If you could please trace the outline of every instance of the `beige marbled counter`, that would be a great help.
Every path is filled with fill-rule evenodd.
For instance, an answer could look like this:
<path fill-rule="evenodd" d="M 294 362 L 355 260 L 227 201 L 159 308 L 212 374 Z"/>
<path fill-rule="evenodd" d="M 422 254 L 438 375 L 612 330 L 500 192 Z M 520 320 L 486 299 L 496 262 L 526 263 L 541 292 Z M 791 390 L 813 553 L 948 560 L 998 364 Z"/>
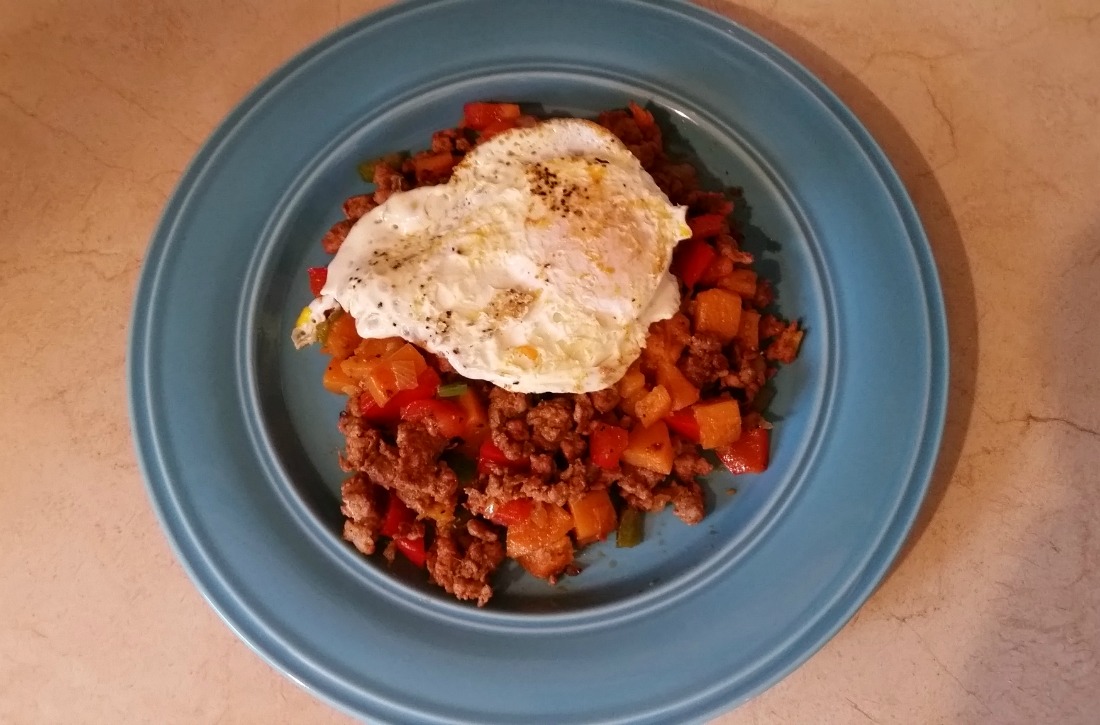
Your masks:
<path fill-rule="evenodd" d="M 858 616 L 824 649 L 787 679 L 720 723 L 1100 723 L 1100 163 L 1100 5 L 1094 0 L 924 2 L 712 0 L 708 4 L 778 43 L 825 80 L 870 128 L 900 171 L 932 239 L 946 294 L 953 345 L 950 419 L 932 497 L 903 559 Z M 275 66 L 342 22 L 382 3 L 365 0 L 161 0 L 0 0 L 0 404 L 0 723 L 334 723 L 348 720 L 280 676 L 234 637 L 202 599 L 174 559 L 147 502 L 129 438 L 124 363 L 129 306 L 145 247 L 162 205 L 186 163 L 224 113 Z"/>

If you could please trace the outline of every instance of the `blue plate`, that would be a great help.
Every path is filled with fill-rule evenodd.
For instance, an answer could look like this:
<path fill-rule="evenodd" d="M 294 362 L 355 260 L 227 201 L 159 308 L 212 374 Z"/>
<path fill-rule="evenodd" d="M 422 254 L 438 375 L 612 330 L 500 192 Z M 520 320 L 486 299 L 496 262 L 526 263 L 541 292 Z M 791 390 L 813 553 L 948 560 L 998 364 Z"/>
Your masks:
<path fill-rule="evenodd" d="M 363 19 L 331 35 L 275 73 L 232 112 L 197 155 L 169 203 L 151 244 L 136 297 L 129 362 L 132 425 L 152 500 L 179 557 L 210 602 L 240 636 L 276 667 L 331 703 L 374 722 L 677 722 L 711 717 L 771 685 L 818 649 L 864 602 L 893 559 L 923 498 L 939 443 L 945 409 L 947 346 L 941 294 L 926 239 L 903 187 L 874 141 L 836 97 L 794 61 L 745 29 L 692 6 L 631 0 L 445 0 L 403 4 Z M 303 270 L 326 259 L 318 244 L 346 196 L 366 190 L 355 172 L 357 162 L 396 149 L 424 147 L 432 130 L 455 124 L 465 100 L 508 99 L 539 102 L 550 110 L 590 114 L 636 99 L 653 106 L 717 184 L 742 186 L 750 206 L 749 244 L 778 285 L 780 310 L 808 329 L 800 359 L 780 372 L 772 467 L 760 477 L 712 476 L 708 518 L 691 528 L 666 515 L 649 517 L 646 542 L 631 551 L 600 544 L 585 553 L 586 571 L 555 588 L 505 571 L 499 594 L 485 610 L 458 603 L 404 567 L 362 558 L 339 539 L 336 413 L 341 402 L 319 385 L 324 362 L 317 350 L 293 351 L 288 332 L 308 293 Z"/>

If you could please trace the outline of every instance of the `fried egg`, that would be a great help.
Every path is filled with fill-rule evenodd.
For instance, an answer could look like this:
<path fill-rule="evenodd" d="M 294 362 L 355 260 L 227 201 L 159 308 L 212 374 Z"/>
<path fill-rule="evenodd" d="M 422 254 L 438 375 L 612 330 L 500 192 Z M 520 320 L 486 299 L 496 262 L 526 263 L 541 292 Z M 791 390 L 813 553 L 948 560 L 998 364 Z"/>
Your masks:
<path fill-rule="evenodd" d="M 400 336 L 447 360 L 460 374 L 521 393 L 579 393 L 603 389 L 618 381 L 641 352 L 649 324 L 672 316 L 680 306 L 678 283 L 668 271 L 676 242 L 690 236 L 685 207 L 673 205 L 633 154 L 611 133 L 595 123 L 578 119 L 555 119 L 501 133 L 473 149 L 455 168 L 449 183 L 397 193 L 356 222 L 329 266 L 326 283 L 295 331 L 296 343 L 307 339 L 329 311 L 339 306 L 354 317 L 359 335 L 365 338 Z"/>

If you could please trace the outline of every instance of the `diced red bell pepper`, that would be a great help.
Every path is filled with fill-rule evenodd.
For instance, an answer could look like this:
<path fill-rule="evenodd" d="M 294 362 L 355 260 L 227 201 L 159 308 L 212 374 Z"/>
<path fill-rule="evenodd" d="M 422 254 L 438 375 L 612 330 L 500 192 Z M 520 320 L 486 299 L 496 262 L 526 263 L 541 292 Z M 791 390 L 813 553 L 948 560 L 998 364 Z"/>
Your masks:
<path fill-rule="evenodd" d="M 426 562 L 426 554 L 425 541 L 422 536 L 412 537 L 399 535 L 402 526 L 414 523 L 416 518 L 414 511 L 404 504 L 395 492 L 388 492 L 387 506 L 380 533 L 384 536 L 391 537 L 397 549 L 411 561 L 416 566 L 423 568 Z"/>
<path fill-rule="evenodd" d="M 426 567 L 426 551 L 425 540 L 423 537 L 411 538 L 398 537 L 393 540 L 396 547 L 411 563 L 420 568 Z"/>
<path fill-rule="evenodd" d="M 692 211 L 695 212 L 694 216 L 698 216 L 704 214 L 717 214 L 727 218 L 733 211 L 735 207 L 733 202 L 726 197 L 724 193 L 720 192 L 703 192 L 695 195 L 692 205 Z"/>
<path fill-rule="evenodd" d="M 522 470 L 526 464 L 522 462 L 509 459 L 499 447 L 494 444 L 491 438 L 486 438 L 479 449 L 478 462 L 478 473 L 483 474 L 488 472 L 488 463 L 494 463 L 515 470 Z"/>
<path fill-rule="evenodd" d="M 733 474 L 756 473 L 763 472 L 768 467 L 769 457 L 770 434 L 767 428 L 758 427 L 744 431 L 738 440 L 733 443 L 715 450 L 716 455 Z"/>
<path fill-rule="evenodd" d="M 441 433 L 448 438 L 457 438 L 462 436 L 465 431 L 466 421 L 466 415 L 462 407 L 455 402 L 436 398 L 427 398 L 413 401 L 405 405 L 401 410 L 401 419 L 406 420 L 420 420 L 426 418 L 431 418 L 435 420 Z"/>
<path fill-rule="evenodd" d="M 309 287 L 314 297 L 319 296 L 322 289 L 327 280 L 327 267 L 309 267 L 307 271 L 309 283 Z"/>
<path fill-rule="evenodd" d="M 597 422 L 589 438 L 589 448 L 592 461 L 603 469 L 613 470 L 618 468 L 621 457 L 628 444 L 629 434 L 627 430 L 620 427 Z"/>
<path fill-rule="evenodd" d="M 516 120 L 507 119 L 492 122 L 480 131 L 480 139 L 484 141 L 494 136 L 517 127 Z"/>
<path fill-rule="evenodd" d="M 629 109 L 634 120 L 638 127 L 644 131 L 657 125 L 652 113 L 637 104 L 633 100 L 629 104 Z"/>
<path fill-rule="evenodd" d="M 403 524 L 411 524 L 415 519 L 415 513 L 400 498 L 395 492 L 388 492 L 387 507 L 380 532 L 383 536 L 392 537 L 396 536 Z"/>
<path fill-rule="evenodd" d="M 700 239 L 693 238 L 681 242 L 675 250 L 671 267 L 673 274 L 677 277 L 688 287 L 694 287 L 713 260 L 717 253 L 710 244 Z"/>
<path fill-rule="evenodd" d="M 479 459 L 504 465 L 508 465 L 512 463 L 500 448 L 493 443 L 491 439 L 486 439 L 480 448 L 479 453 Z"/>
<path fill-rule="evenodd" d="M 694 442 L 699 442 L 700 438 L 700 427 L 691 408 L 685 408 L 672 413 L 664 418 L 665 421 L 670 429 L 685 438 Z"/>
<path fill-rule="evenodd" d="M 493 522 L 503 526 L 511 526 L 524 521 L 529 517 L 534 509 L 534 501 L 529 498 L 521 498 L 508 501 L 498 505 L 492 505 L 487 517 Z"/>
<path fill-rule="evenodd" d="M 720 234 L 726 227 L 726 218 L 719 214 L 703 214 L 687 220 L 688 224 L 692 231 L 693 238 L 697 239 L 714 237 Z"/>
<path fill-rule="evenodd" d="M 378 406 L 370 395 L 360 395 L 360 414 L 368 420 L 382 424 L 396 424 L 400 419 L 402 409 L 408 404 L 418 400 L 428 399 L 434 396 L 440 382 L 440 378 L 437 372 L 429 367 L 419 374 L 417 387 L 398 391 L 386 402 L 385 406 Z"/>
<path fill-rule="evenodd" d="M 521 115 L 521 110 L 518 104 L 502 103 L 471 102 L 464 105 L 463 120 L 463 125 L 480 131 L 485 129 L 495 122 L 506 121 L 516 121 Z"/>

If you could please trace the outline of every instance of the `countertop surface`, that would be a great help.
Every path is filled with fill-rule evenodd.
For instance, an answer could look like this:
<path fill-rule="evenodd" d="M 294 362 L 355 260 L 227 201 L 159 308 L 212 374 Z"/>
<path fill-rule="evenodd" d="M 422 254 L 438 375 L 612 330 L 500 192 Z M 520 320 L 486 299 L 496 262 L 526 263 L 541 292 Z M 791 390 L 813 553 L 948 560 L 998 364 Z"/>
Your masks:
<path fill-rule="evenodd" d="M 926 226 L 941 274 L 952 337 L 950 403 L 943 447 L 928 502 L 896 567 L 854 619 L 807 664 L 718 723 L 1094 723 L 1100 716 L 1100 302 L 1100 7 L 1096 0 L 910 2 L 711 0 L 705 4 L 776 42 L 820 77 L 860 116 L 897 168 Z M 156 522 L 136 462 L 127 418 L 125 360 L 131 302 L 149 236 L 181 170 L 225 113 L 276 66 L 340 24 L 384 4 L 367 0 L 120 0 L 0 0 L 0 404 L 0 723 L 342 723 L 350 720 L 273 670 L 233 635 L 190 583 Z"/>

